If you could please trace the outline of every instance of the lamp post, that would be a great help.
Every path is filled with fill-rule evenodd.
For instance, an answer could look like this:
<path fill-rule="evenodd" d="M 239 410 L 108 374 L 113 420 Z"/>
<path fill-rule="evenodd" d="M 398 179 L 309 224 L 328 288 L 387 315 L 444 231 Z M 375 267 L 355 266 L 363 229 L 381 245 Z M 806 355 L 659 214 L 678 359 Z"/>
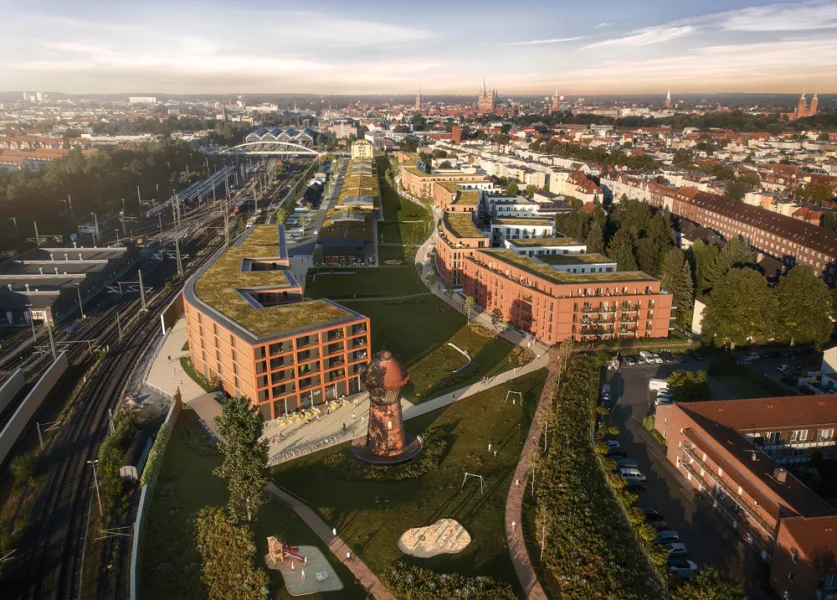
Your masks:
<path fill-rule="evenodd" d="M 85 319 L 86 317 L 83 310 L 82 298 L 80 290 L 80 284 L 76 282 L 76 285 L 78 296 L 80 310 L 82 319 Z"/>
<path fill-rule="evenodd" d="M 99 232 L 98 221 L 96 213 L 93 212 L 89 213 L 93 216 L 94 220 L 94 231 L 93 235 L 94 239 L 94 246 L 97 242 L 96 241 L 100 236 Z"/>

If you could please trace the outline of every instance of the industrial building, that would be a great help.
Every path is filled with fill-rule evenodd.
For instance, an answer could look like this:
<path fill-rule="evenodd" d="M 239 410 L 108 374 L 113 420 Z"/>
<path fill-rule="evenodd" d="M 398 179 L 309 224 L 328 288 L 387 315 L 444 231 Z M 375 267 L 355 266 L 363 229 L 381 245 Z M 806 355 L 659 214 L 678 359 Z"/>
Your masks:
<path fill-rule="evenodd" d="M 83 303 L 117 279 L 136 260 L 136 253 L 132 244 L 124 247 L 84 248 L 34 248 L 0 264 L 0 326 L 29 326 L 31 320 L 52 325 L 64 321 L 79 310 L 79 300 Z"/>
<path fill-rule="evenodd" d="M 361 391 L 364 386 L 360 377 L 369 362 L 370 334 L 369 318 L 326 299 L 304 300 L 301 286 L 292 275 L 283 225 L 255 225 L 245 232 L 232 247 L 220 251 L 186 283 L 183 294 L 190 353 L 196 371 L 231 396 L 246 396 L 269 419 Z"/>

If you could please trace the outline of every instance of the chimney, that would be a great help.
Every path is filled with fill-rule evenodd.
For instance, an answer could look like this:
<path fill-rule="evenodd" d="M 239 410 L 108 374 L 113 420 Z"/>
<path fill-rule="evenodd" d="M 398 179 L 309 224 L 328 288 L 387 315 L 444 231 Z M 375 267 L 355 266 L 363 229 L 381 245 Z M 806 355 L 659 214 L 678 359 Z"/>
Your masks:
<path fill-rule="evenodd" d="M 7 286 L 9 291 L 13 291 L 13 287 L 11 283 L 7 284 Z"/>
<path fill-rule="evenodd" d="M 79 259 L 80 261 L 83 260 L 83 256 L 82 253 L 79 253 Z"/>
<path fill-rule="evenodd" d="M 50 253 L 50 258 L 53 262 L 55 260 L 54 258 L 54 254 L 52 253 Z"/>
<path fill-rule="evenodd" d="M 39 267 L 39 271 L 42 276 L 44 273 L 43 267 Z"/>
<path fill-rule="evenodd" d="M 30 291 L 30 287 L 28 283 L 26 283 L 25 286 L 26 292 L 29 292 Z"/>
<path fill-rule="evenodd" d="M 59 273 L 59 268 L 57 267 L 56 266 L 54 270 L 56 275 L 60 274 Z"/>
<path fill-rule="evenodd" d="M 787 478 L 787 472 L 785 468 L 781 467 L 775 467 L 773 473 L 774 479 L 780 483 L 785 483 Z"/>
<path fill-rule="evenodd" d="M 68 261 L 69 259 L 68 254 L 66 253 L 64 253 L 65 261 Z"/>

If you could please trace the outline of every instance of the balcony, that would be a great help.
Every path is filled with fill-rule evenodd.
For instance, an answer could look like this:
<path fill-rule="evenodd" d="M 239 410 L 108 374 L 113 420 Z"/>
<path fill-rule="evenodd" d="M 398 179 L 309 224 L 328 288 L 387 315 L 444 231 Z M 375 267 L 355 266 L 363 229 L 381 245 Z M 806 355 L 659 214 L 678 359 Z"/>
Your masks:
<path fill-rule="evenodd" d="M 344 338 L 344 333 L 342 329 L 337 330 L 333 330 L 328 332 L 326 336 L 326 341 L 331 342 L 340 339 Z"/>
<path fill-rule="evenodd" d="M 351 358 L 351 362 L 355 362 L 366 359 L 368 355 L 366 351 L 357 351 L 352 353 Z"/>
<path fill-rule="evenodd" d="M 313 364 L 299 366 L 297 369 L 298 377 L 304 377 L 309 376 L 320 372 L 321 370 L 319 363 L 311 363 Z"/>
<path fill-rule="evenodd" d="M 282 357 L 274 358 L 270 360 L 270 369 L 273 370 L 293 363 L 293 356 L 284 356 Z"/>
<path fill-rule="evenodd" d="M 760 527 L 769 538 L 775 542 L 774 529 L 769 523 L 755 512 L 754 509 L 741 499 L 737 492 L 714 470 L 698 457 L 694 449 L 685 444 L 682 448 L 683 452 L 688 456 L 710 477 L 717 487 L 721 488 L 732 501 L 755 523 Z M 688 462 L 680 461 L 684 468 L 700 481 L 705 481 Z"/>
<path fill-rule="evenodd" d="M 367 344 L 365 336 L 363 337 L 357 338 L 352 340 L 351 348 L 354 349 L 365 347 Z"/>
<path fill-rule="evenodd" d="M 345 373 L 345 369 L 340 369 L 326 373 L 326 382 L 329 383 L 345 378 L 346 374 Z"/>
<path fill-rule="evenodd" d="M 331 369 L 345 364 L 345 360 L 343 356 L 338 356 L 340 357 L 335 357 L 327 359 L 326 364 L 326 369 Z"/>
<path fill-rule="evenodd" d="M 345 345 L 341 342 L 333 343 L 328 345 L 325 349 L 325 355 L 328 356 L 332 355 L 336 353 L 343 352 L 345 349 Z"/>
<path fill-rule="evenodd" d="M 619 306 L 619 310 L 623 313 L 628 313 L 637 312 L 640 308 L 639 304 L 634 305 L 628 304 L 624 304 Z"/>
<path fill-rule="evenodd" d="M 367 365 L 364 363 L 357 363 L 359 364 L 355 364 L 352 368 L 352 373 L 353 375 L 357 375 L 363 373 L 365 370 Z"/>
<path fill-rule="evenodd" d="M 365 323 L 361 324 L 352 325 L 351 334 L 353 336 L 367 332 L 367 328 Z"/>
<path fill-rule="evenodd" d="M 315 344 L 319 341 L 317 335 L 310 335 L 302 337 L 296 339 L 296 348 L 301 349 Z"/>
<path fill-rule="evenodd" d="M 297 363 L 303 363 L 309 361 L 318 359 L 320 357 L 318 349 L 313 349 L 311 350 L 305 350 L 297 353 Z"/>

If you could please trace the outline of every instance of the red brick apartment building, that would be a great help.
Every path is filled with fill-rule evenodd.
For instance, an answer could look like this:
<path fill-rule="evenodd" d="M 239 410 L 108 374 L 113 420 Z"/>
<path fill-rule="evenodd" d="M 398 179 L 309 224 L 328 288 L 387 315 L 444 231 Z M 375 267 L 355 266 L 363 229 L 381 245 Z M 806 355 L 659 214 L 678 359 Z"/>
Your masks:
<path fill-rule="evenodd" d="M 462 189 L 459 183 L 451 182 L 435 182 L 432 187 L 432 196 L 435 206 L 442 211 L 465 212 L 477 212 L 480 204 L 480 192 L 476 189 Z M 469 183 L 487 183 L 487 179 L 482 181 Z M 463 184 L 466 188 L 469 184 Z"/>
<path fill-rule="evenodd" d="M 248 230 L 232 247 L 220 251 L 186 283 L 183 294 L 190 353 L 196 370 L 232 396 L 246 396 L 269 419 L 362 390 L 361 374 L 369 363 L 370 325 L 367 317 L 326 299 L 304 301 L 301 287 L 291 272 L 283 225 L 257 225 Z"/>
<path fill-rule="evenodd" d="M 417 166 L 418 156 L 413 154 L 397 153 L 397 158 L 400 164 L 401 183 L 410 194 L 416 197 L 431 198 L 433 194 L 433 186 L 435 182 L 446 183 L 476 183 L 485 181 L 485 177 L 479 174 L 451 173 L 430 173 L 420 170 Z"/>
<path fill-rule="evenodd" d="M 664 208 L 674 214 L 716 231 L 727 240 L 740 235 L 753 247 L 784 262 L 788 267 L 798 264 L 808 265 L 829 284 L 837 284 L 837 232 L 765 209 L 740 202 L 728 197 L 702 192 L 694 192 L 685 187 L 679 190 L 674 188 L 662 189 L 658 185 L 651 191 L 652 204 Z"/>
<path fill-rule="evenodd" d="M 441 277 L 455 286 L 463 285 L 462 268 L 464 258 L 473 256 L 475 249 L 490 247 L 490 240 L 477 228 L 472 219 L 473 214 L 469 212 L 461 212 L 445 211 L 437 227 L 436 236 L 436 265 Z"/>
<path fill-rule="evenodd" d="M 712 500 L 716 509 L 771 566 L 771 585 L 784 598 L 791 600 L 837 600 L 837 511 L 785 469 L 786 465 L 809 461 L 812 451 L 822 452 L 825 458 L 837 458 L 837 395 L 700 402 L 657 406 L 655 427 L 667 440 L 667 458 L 694 487 Z"/>
<path fill-rule="evenodd" d="M 463 291 L 489 312 L 499 307 L 508 322 L 550 344 L 555 344 L 569 337 L 577 341 L 606 341 L 618 339 L 663 338 L 668 336 L 672 309 L 672 295 L 661 290 L 659 281 L 641 272 L 578 273 L 574 274 L 559 271 L 528 256 L 520 256 L 509 250 L 493 249 L 477 249 L 467 256 L 463 254 L 460 259 Z"/>

